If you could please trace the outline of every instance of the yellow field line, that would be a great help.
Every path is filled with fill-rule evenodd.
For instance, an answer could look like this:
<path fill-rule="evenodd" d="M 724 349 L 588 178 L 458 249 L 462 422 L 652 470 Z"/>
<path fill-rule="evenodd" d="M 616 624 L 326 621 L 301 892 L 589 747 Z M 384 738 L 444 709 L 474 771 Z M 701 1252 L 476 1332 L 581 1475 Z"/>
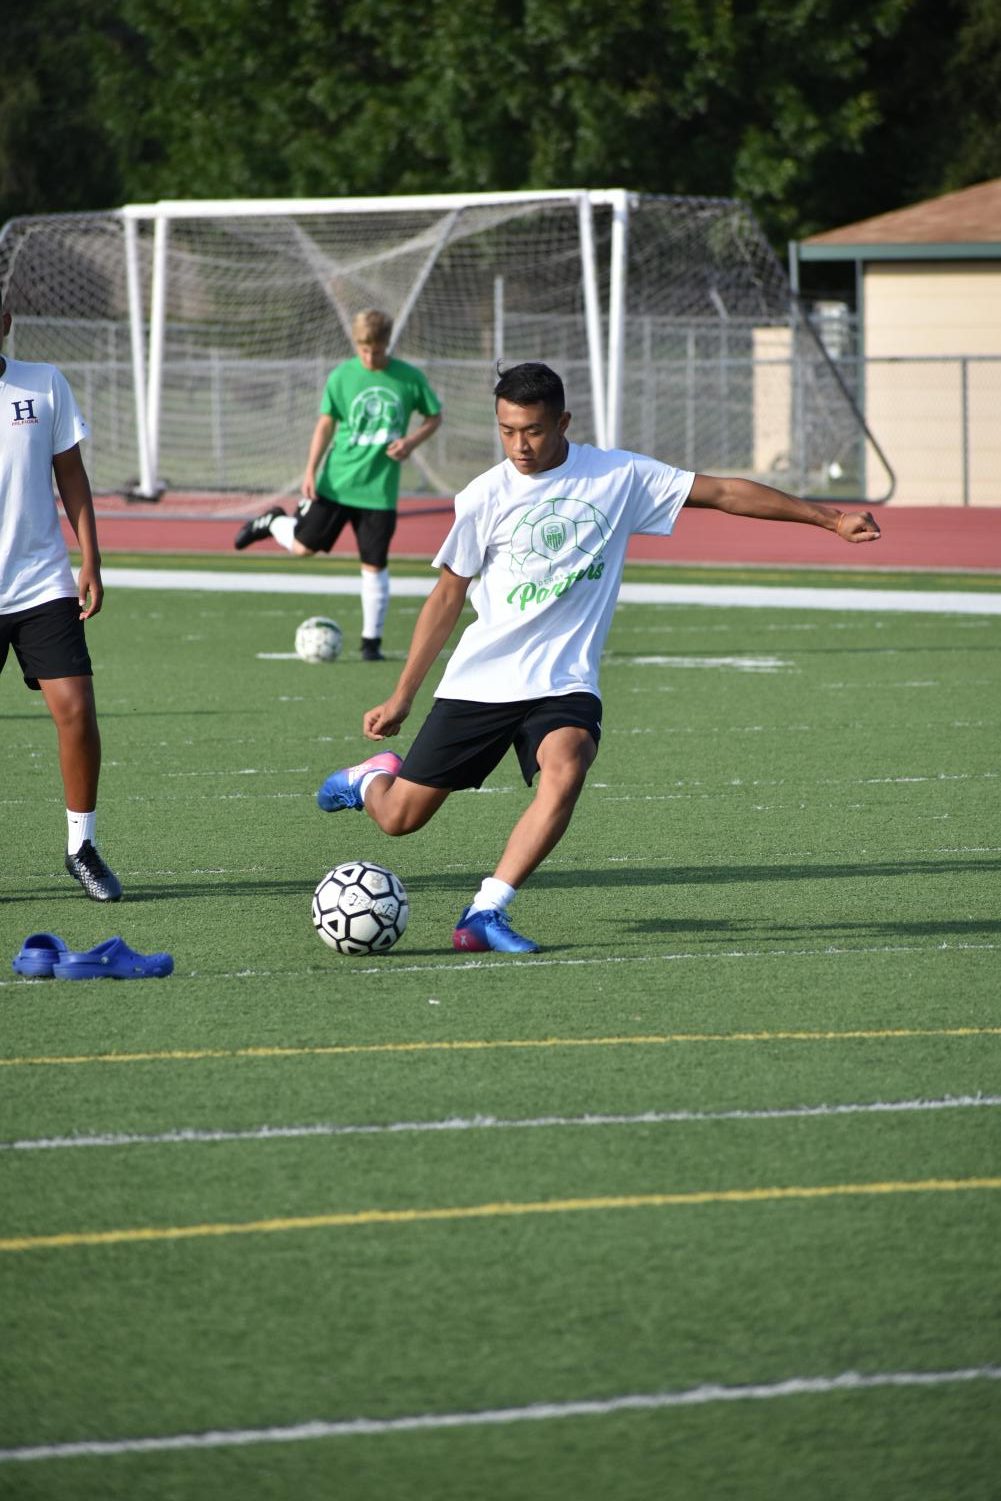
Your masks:
<path fill-rule="evenodd" d="M 536 1039 L 425 1041 L 324 1045 L 156 1050 L 121 1053 L 0 1057 L 0 1067 L 12 1067 L 222 1060 L 272 1060 L 316 1056 L 370 1055 L 404 1053 L 633 1046 L 638 1047 L 706 1043 L 765 1043 L 787 1041 L 818 1042 L 864 1040 L 900 1040 L 924 1038 L 964 1038 L 1001 1036 L 1001 1027 L 976 1027 L 879 1029 L 835 1031 L 773 1031 L 730 1033 L 690 1033 L 588 1037 L 551 1037 Z"/>
<path fill-rule="evenodd" d="M 158 1227 L 143 1227 L 0 1238 L 0 1252 L 17 1252 L 270 1233 L 285 1233 L 315 1229 L 404 1224 L 649 1208 L 682 1207 L 715 1204 L 742 1204 L 794 1200 L 821 1200 L 841 1197 L 952 1192 L 1001 1189 L 1001 1176 L 952 1180 L 936 1179 L 810 1186 L 773 1187 L 680 1193 L 663 1193 L 521 1202 L 499 1202 L 468 1206 L 382 1210 L 378 1209 L 251 1221 Z"/>

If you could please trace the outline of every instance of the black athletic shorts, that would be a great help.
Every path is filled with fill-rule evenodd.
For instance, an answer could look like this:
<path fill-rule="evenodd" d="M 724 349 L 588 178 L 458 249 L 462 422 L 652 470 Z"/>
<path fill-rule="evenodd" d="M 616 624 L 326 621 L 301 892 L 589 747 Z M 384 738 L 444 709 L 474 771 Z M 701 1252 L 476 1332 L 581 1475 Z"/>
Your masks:
<path fill-rule="evenodd" d="M 387 567 L 390 542 L 395 530 L 397 521 L 397 510 L 380 510 L 346 505 L 320 497 L 315 500 L 301 503 L 294 538 L 312 551 L 330 552 L 346 525 L 350 523 L 355 535 L 361 562 L 379 569 Z"/>
<path fill-rule="evenodd" d="M 427 786 L 457 790 L 479 787 L 513 745 L 526 783 L 530 786 L 538 768 L 537 753 L 541 741 L 553 730 L 566 727 L 586 728 L 597 746 L 601 740 L 601 700 L 586 691 L 566 695 L 502 703 L 488 703 L 442 698 L 436 700 L 400 767 L 399 777 Z"/>
<path fill-rule="evenodd" d="M 61 598 L 24 610 L 0 615 L 0 672 L 5 665 L 10 647 L 14 649 L 27 687 L 38 690 L 40 680 L 93 675 L 85 637 L 84 624 L 80 619 L 80 606 L 77 598 Z"/>

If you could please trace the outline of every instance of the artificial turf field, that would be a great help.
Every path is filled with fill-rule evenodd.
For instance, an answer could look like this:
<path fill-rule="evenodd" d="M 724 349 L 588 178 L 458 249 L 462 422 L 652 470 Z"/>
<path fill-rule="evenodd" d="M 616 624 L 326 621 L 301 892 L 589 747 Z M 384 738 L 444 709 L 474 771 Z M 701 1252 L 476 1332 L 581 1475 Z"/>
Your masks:
<path fill-rule="evenodd" d="M 360 664 L 355 599 L 115 588 L 89 631 L 105 745 L 98 839 L 127 889 L 120 906 L 90 904 L 60 869 L 64 819 L 50 720 L 10 663 L 0 693 L 4 743 L 0 1112 L 0 1497 L 101 1501 L 218 1497 L 470 1501 L 837 1498 L 996 1499 L 1001 1471 L 1001 1025 L 999 943 L 1001 616 L 625 605 L 617 613 L 604 670 L 605 738 L 570 831 L 511 909 L 515 925 L 544 945 L 536 957 L 454 955 L 450 930 L 528 797 L 510 757 L 481 792 L 456 795 L 423 832 L 393 842 L 361 816 L 320 814 L 313 793 L 327 771 L 365 755 L 359 716 L 391 688 L 398 663 Z M 327 867 L 358 856 L 391 865 L 408 885 L 411 925 L 393 953 L 366 961 L 333 956 L 311 932 L 310 893 Z M 174 953 L 173 977 L 140 983 L 23 981 L 8 966 L 25 935 L 45 928 L 80 950 L 118 932 L 135 948 Z M 324 610 L 345 626 L 345 657 L 323 669 L 285 660 L 297 620 Z M 394 602 L 388 644 L 401 656 L 419 601 Z"/>

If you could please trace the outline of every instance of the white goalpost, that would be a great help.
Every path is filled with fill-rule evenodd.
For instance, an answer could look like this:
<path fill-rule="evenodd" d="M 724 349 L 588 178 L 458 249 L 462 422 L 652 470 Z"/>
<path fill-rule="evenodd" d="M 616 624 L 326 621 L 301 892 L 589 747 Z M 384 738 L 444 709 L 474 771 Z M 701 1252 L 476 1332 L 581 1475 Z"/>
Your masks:
<path fill-rule="evenodd" d="M 408 461 L 403 492 L 450 495 L 498 457 L 490 396 L 498 364 L 544 359 L 564 376 L 577 440 L 638 449 L 702 471 L 746 473 L 821 495 L 887 487 L 841 371 L 836 370 L 799 313 L 784 271 L 746 207 L 732 200 L 646 197 L 615 189 L 349 199 L 187 201 L 134 204 L 109 212 L 14 219 L 0 231 L 0 273 L 15 315 L 11 354 L 60 364 L 77 393 L 95 435 L 87 458 L 96 489 L 151 500 L 165 492 L 243 497 L 297 491 L 323 382 L 331 367 L 351 353 L 350 318 L 362 307 L 380 307 L 394 318 L 393 351 L 423 369 L 444 403 L 445 423 Z"/>

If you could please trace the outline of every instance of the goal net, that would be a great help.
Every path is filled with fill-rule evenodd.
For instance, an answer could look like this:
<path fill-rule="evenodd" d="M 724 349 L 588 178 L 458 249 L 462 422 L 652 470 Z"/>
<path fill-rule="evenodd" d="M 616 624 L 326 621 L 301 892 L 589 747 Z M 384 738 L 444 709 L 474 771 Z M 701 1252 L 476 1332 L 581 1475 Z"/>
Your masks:
<path fill-rule="evenodd" d="M 500 456 L 490 398 L 498 364 L 544 359 L 564 376 L 576 440 L 633 448 L 703 472 L 749 474 L 815 495 L 864 494 L 877 501 L 888 485 L 843 378 L 797 311 L 783 270 L 747 209 L 735 201 L 580 192 L 385 199 L 132 205 L 114 212 L 16 218 L 0 232 L 0 271 L 15 319 L 8 350 L 15 357 L 57 363 L 68 376 L 94 433 L 87 459 L 96 491 L 147 496 L 199 493 L 245 511 L 247 496 L 297 492 L 323 384 L 331 367 L 351 354 L 350 320 L 361 307 L 379 307 L 395 319 L 393 353 L 423 369 L 444 404 L 445 422 L 405 465 L 402 493 L 449 496 Z"/>

